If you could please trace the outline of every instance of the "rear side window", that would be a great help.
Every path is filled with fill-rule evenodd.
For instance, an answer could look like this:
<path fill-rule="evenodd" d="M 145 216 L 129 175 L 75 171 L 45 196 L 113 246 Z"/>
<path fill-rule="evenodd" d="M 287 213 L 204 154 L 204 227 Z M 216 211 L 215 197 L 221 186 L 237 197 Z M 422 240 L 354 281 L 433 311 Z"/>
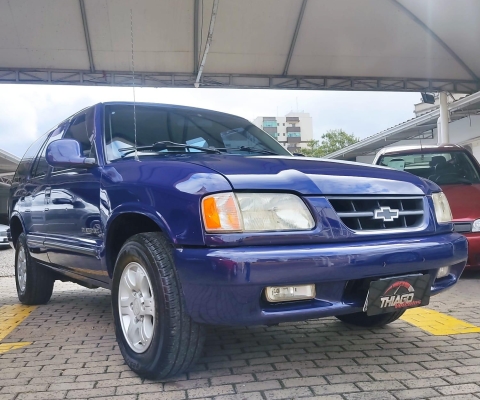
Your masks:
<path fill-rule="evenodd" d="M 46 133 L 34 142 L 28 149 L 24 155 L 18 166 L 13 179 L 13 183 L 25 181 L 28 175 L 33 162 L 38 153 L 40 149 L 47 139 L 49 133 Z"/>

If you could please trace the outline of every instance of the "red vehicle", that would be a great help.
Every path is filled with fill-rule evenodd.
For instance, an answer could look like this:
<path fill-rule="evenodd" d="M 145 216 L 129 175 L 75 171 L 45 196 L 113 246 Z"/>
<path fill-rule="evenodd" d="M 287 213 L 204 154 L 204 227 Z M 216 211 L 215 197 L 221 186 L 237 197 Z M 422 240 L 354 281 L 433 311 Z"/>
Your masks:
<path fill-rule="evenodd" d="M 429 179 L 440 186 L 448 199 L 453 217 L 455 231 L 465 235 L 469 243 L 469 253 L 467 267 L 474 268 L 480 268 L 480 165 L 473 155 L 464 148 L 457 145 L 430 145 L 424 146 L 392 147 L 382 149 L 375 158 L 374 164 L 388 167 L 409 172 L 420 177 Z"/>

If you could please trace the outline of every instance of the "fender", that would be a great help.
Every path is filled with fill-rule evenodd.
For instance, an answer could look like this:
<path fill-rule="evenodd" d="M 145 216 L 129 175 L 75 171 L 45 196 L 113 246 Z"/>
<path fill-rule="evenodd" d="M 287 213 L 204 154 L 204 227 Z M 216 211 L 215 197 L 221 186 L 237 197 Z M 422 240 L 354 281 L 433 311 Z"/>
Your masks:
<path fill-rule="evenodd" d="M 159 227 L 169 238 L 171 242 L 175 245 L 177 244 L 177 241 L 171 230 L 169 226 L 161 214 L 155 209 L 144 204 L 134 203 L 124 203 L 112 210 L 111 214 L 108 218 L 105 228 L 105 239 L 104 243 L 106 243 L 109 229 L 114 220 L 118 217 L 123 214 L 139 214 L 145 216 L 149 218 L 156 223 Z"/>

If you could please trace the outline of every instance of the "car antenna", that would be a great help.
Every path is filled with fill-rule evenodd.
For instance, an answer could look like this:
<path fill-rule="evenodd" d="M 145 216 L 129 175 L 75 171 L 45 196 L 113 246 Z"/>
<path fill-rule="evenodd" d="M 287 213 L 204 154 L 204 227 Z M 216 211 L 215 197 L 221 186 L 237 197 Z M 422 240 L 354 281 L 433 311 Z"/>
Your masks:
<path fill-rule="evenodd" d="M 136 117 L 136 108 L 135 85 L 135 77 L 134 54 L 134 48 L 133 25 L 133 11 L 131 7 L 130 12 L 130 17 L 131 39 L 131 58 L 132 78 L 133 100 L 133 109 L 134 131 L 134 138 L 135 160 L 139 161 L 138 157 L 137 144 L 137 140 Z"/>

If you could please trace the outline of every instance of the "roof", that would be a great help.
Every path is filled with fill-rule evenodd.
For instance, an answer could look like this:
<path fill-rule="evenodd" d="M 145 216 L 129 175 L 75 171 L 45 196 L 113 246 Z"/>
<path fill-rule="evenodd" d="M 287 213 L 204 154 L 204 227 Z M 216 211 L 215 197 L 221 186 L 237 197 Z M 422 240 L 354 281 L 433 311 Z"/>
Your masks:
<path fill-rule="evenodd" d="M 126 1 L 92 0 L 0 0 L 0 82 L 53 84 L 138 86 L 175 87 L 210 87 L 339 90 L 445 91 L 471 93 L 480 90 L 480 49 L 478 45 L 480 5 L 478 0 L 252 0 L 148 0 Z M 132 45 L 136 79 L 132 80 Z"/>
<path fill-rule="evenodd" d="M 435 110 L 423 115 L 406 121 L 393 127 L 366 138 L 354 144 L 329 154 L 324 157 L 326 158 L 351 159 L 361 155 L 369 154 L 392 143 L 415 137 L 425 132 L 433 129 L 437 127 L 437 121 L 440 114 L 439 107 Z M 474 94 L 448 104 L 448 108 L 450 113 L 450 119 L 452 122 L 480 112 L 480 91 Z"/>
<path fill-rule="evenodd" d="M 443 151 L 447 152 L 452 151 L 466 151 L 464 147 L 454 144 L 449 144 L 447 145 L 418 145 L 402 146 L 388 147 L 381 150 L 377 153 L 377 156 L 383 155 L 396 154 L 406 154 L 414 151 L 426 152 L 424 153 Z"/>
<path fill-rule="evenodd" d="M 4 176 L 2 175 L 7 175 L 12 173 L 15 172 L 20 161 L 20 158 L 6 151 L 2 150 L 0 150 L 0 183 L 3 183 L 3 180 Z"/>

